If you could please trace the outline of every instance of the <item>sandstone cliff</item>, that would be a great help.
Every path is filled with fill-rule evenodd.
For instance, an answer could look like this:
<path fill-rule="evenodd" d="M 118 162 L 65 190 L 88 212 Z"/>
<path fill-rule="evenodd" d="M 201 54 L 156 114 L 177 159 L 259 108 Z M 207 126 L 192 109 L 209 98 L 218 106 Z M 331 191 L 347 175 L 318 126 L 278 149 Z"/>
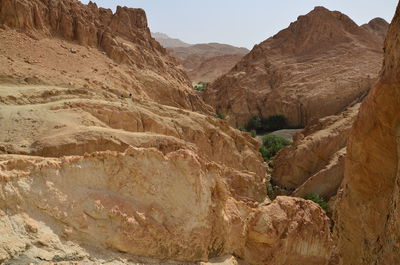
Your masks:
<path fill-rule="evenodd" d="M 351 132 L 349 140 L 344 181 L 342 185 L 343 189 L 338 203 L 336 232 L 338 236 L 338 256 L 340 264 L 353 265 L 367 264 L 386 265 L 400 263 L 399 250 L 400 233 L 399 228 L 400 217 L 398 206 L 400 198 L 399 189 L 399 135 L 400 117 L 399 113 L 400 97 L 399 91 L 400 83 L 400 5 L 390 26 L 385 44 L 385 54 L 384 63 L 379 82 L 373 89 L 361 107 L 359 115 Z"/>
<path fill-rule="evenodd" d="M 286 29 L 258 45 L 235 66 L 231 71 L 213 82 L 204 95 L 205 101 L 215 107 L 217 111 L 227 116 L 230 124 L 236 126 L 244 126 L 252 116 L 261 116 L 266 117 L 277 114 L 286 116 L 291 124 L 305 126 L 323 117 L 340 113 L 349 105 L 368 92 L 381 67 L 382 55 L 382 38 L 376 33 L 359 26 L 348 17 L 340 12 L 328 10 L 322 7 L 317 7 L 305 16 L 301 16 Z"/>
<path fill-rule="evenodd" d="M 299 264 L 321 264 L 328 260 L 333 244 L 326 215 L 316 204 L 296 198 L 280 197 L 272 203 L 266 196 L 265 165 L 258 151 L 260 144 L 248 135 L 230 127 L 226 122 L 208 115 L 212 110 L 192 92 L 187 78 L 159 45 L 151 38 L 143 10 L 119 8 L 115 14 L 91 3 L 87 6 L 73 0 L 0 0 L 0 263 L 13 264 L 45 263 L 58 264 L 143 264 L 212 262 L 216 264 L 292 265 L 294 260 Z"/>

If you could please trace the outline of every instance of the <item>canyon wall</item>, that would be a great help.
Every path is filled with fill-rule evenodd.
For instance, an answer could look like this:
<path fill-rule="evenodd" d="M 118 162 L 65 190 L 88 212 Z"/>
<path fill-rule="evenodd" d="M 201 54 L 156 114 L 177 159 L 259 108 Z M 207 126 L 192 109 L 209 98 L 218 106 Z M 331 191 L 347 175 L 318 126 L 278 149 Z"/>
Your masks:
<path fill-rule="evenodd" d="M 362 105 L 357 119 L 350 135 L 345 170 L 345 175 L 337 207 L 337 218 L 336 231 L 338 238 L 338 254 L 336 258 L 340 259 L 340 264 L 348 265 L 373 264 L 380 265 L 399 264 L 400 260 L 399 253 L 400 232 L 399 227 L 400 216 L 398 206 L 400 198 L 399 189 L 399 135 L 400 117 L 399 113 L 400 95 L 400 6 L 398 6 L 395 16 L 390 26 L 385 44 L 385 50 L 384 63 L 379 82 L 373 89 Z"/>
<path fill-rule="evenodd" d="M 316 194 L 326 199 L 330 198 L 336 194 L 344 175 L 344 164 L 346 153 L 347 140 L 359 110 L 360 104 L 357 104 L 338 115 L 330 116 L 320 119 L 318 122 L 306 127 L 304 130 L 295 135 L 293 144 L 281 150 L 273 160 L 273 165 L 271 182 L 280 188 L 285 190 L 293 196 L 302 197 L 309 195 Z"/>

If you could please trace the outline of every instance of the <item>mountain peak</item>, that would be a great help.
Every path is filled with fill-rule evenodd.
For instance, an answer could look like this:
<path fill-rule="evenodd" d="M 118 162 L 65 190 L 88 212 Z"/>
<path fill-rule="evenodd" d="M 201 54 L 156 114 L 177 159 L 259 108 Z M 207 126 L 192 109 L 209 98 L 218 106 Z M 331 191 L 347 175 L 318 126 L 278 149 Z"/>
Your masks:
<path fill-rule="evenodd" d="M 389 27 L 389 23 L 385 20 L 382 18 L 379 17 L 372 19 L 369 23 L 362 25 L 362 29 L 363 28 L 371 33 L 372 33 L 379 36 L 383 39 L 385 39 Z"/>
<path fill-rule="evenodd" d="M 315 7 L 312 12 L 331 12 L 330 10 L 322 6 L 315 6 Z"/>
<path fill-rule="evenodd" d="M 370 34 L 360 27 L 346 15 L 338 11 L 331 11 L 326 8 L 321 6 L 317 6 L 306 15 L 299 16 L 295 22 L 291 23 L 288 28 L 281 31 L 273 37 L 274 40 L 273 47 L 280 47 L 283 51 L 297 55 L 302 55 L 328 49 L 342 43 L 349 43 L 369 41 L 371 40 Z"/>

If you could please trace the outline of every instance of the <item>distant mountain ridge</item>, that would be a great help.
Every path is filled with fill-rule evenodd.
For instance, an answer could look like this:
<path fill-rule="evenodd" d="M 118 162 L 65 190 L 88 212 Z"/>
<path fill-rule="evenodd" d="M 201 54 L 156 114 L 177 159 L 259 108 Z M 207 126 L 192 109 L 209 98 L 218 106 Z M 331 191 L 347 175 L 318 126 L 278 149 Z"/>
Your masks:
<path fill-rule="evenodd" d="M 163 47 L 167 48 L 184 47 L 188 47 L 192 45 L 182 41 L 179 39 L 169 37 L 168 35 L 163 33 L 157 32 L 152 32 L 151 34 L 153 38 L 155 38 Z"/>
<path fill-rule="evenodd" d="M 212 82 L 222 75 L 229 71 L 241 58 L 249 52 L 247 48 L 231 46 L 227 44 L 215 43 L 189 44 L 181 40 L 172 38 L 166 34 L 157 32 L 159 33 L 152 33 L 152 35 L 162 46 L 166 48 L 169 54 L 179 60 L 183 66 L 190 79 L 195 82 L 200 81 Z"/>

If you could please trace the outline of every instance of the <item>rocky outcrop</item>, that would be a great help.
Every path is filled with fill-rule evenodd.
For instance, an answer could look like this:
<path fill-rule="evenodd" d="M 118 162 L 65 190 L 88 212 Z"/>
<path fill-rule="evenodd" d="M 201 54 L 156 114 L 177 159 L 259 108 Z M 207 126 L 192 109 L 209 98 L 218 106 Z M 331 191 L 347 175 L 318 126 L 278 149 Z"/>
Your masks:
<path fill-rule="evenodd" d="M 232 187 L 237 187 L 243 195 L 249 199 L 258 197 L 257 201 L 262 201 L 265 196 L 265 188 L 263 183 L 265 175 L 265 169 L 262 159 L 258 153 L 259 143 L 249 136 L 230 127 L 223 121 L 196 113 L 144 101 L 136 101 L 129 98 L 121 98 L 105 91 L 100 95 L 96 89 L 87 88 L 74 90 L 60 87 L 0 85 L 0 102 L 2 131 L 0 133 L 0 150 L 4 153 L 14 154 L 35 155 L 45 157 L 59 157 L 69 155 L 81 155 L 97 151 L 105 151 L 109 150 L 122 152 L 130 146 L 148 148 L 156 148 L 164 153 L 184 149 L 189 149 L 208 160 L 239 170 L 252 172 L 252 174 L 232 173 L 231 177 Z M 258 185 L 257 189 L 249 189 L 245 188 L 252 182 Z M 251 192 L 245 196 L 246 190 Z"/>
<path fill-rule="evenodd" d="M 252 116 L 261 116 L 266 118 L 272 115 L 284 115 L 293 126 L 306 126 L 325 116 L 336 115 L 344 110 L 352 103 L 362 97 L 368 92 L 376 77 L 381 66 L 382 56 L 382 38 L 376 34 L 358 25 L 345 15 L 336 11 L 330 11 L 322 7 L 317 7 L 305 16 L 301 16 L 286 29 L 256 46 L 229 72 L 212 83 L 204 95 L 205 101 L 215 107 L 218 112 L 226 116 L 230 124 L 237 127 L 245 125 Z"/>
<path fill-rule="evenodd" d="M 2 49 L 9 51 L 10 47 L 15 47 L 15 54 L 7 54 L 7 58 L 1 58 L 11 65 L 2 71 L 2 75 L 13 76 L 18 74 L 10 70 L 15 67 L 17 72 L 28 73 L 35 78 L 47 83 L 53 79 L 58 79 L 56 85 L 62 85 L 72 83 L 76 87 L 86 79 L 86 85 L 96 86 L 100 88 L 117 86 L 123 88 L 128 95 L 149 98 L 163 104 L 209 113 L 213 112 L 193 91 L 189 80 L 174 60 L 167 55 L 165 49 L 156 41 L 152 38 L 148 26 L 145 12 L 141 9 L 118 7 L 115 13 L 108 9 L 98 8 L 96 4 L 90 2 L 87 6 L 76 0 L 36 0 L 32 1 L 18 0 L 2 0 L 0 4 L 0 25 L 26 32 L 29 37 L 19 41 L 9 32 L 0 32 L 2 40 Z M 90 47 L 98 48 L 103 51 L 113 60 L 107 66 L 103 60 L 96 62 Z M 64 84 L 60 79 L 72 68 L 77 68 L 75 75 L 86 74 L 78 81 L 69 80 Z M 49 52 L 44 46 L 52 46 L 55 42 L 51 37 L 57 37 L 80 45 L 76 46 L 71 43 L 60 44 L 64 50 L 59 47 L 49 47 Z M 23 64 L 37 64 L 32 70 L 23 69 L 19 71 L 20 66 L 17 61 L 25 62 Z M 24 49 L 23 55 L 18 53 L 18 49 Z M 90 64 L 89 69 L 81 67 Z M 94 79 L 91 75 L 103 77 Z M 117 64 L 125 64 L 120 69 Z M 50 59 L 43 60 L 47 55 Z M 26 50 L 26 46 L 33 49 Z M 111 76 L 106 79 L 104 75 Z M 68 56 L 74 57 L 68 60 Z M 25 68 L 33 68 L 29 65 Z"/>
<path fill-rule="evenodd" d="M 271 204 L 255 208 L 233 198 L 223 177 L 223 167 L 206 162 L 189 150 L 178 150 L 165 155 L 154 149 L 129 148 L 125 153 L 101 152 L 79 157 L 49 158 L 1 156 L 1 194 L 0 199 L 3 221 L 10 226 L 18 224 L 22 229 L 5 233 L 9 241 L 1 241 L 1 261 L 23 258 L 49 261 L 66 260 L 72 256 L 79 260 L 87 258 L 91 246 L 116 250 L 120 252 L 150 258 L 183 261 L 205 261 L 209 259 L 231 253 L 248 261 L 252 264 L 290 264 L 295 260 L 301 264 L 321 264 L 329 256 L 332 243 L 329 232 L 328 219 L 320 208 L 311 202 L 293 198 L 281 197 Z M 61 245 L 70 242 L 69 248 L 45 252 L 52 247 Z M 50 234 L 56 240 L 49 246 L 43 236 Z M 281 252 L 288 254 L 281 258 Z"/>
<path fill-rule="evenodd" d="M 344 173 L 344 162 L 346 151 L 347 140 L 351 129 L 358 113 L 360 104 L 357 104 L 339 115 L 325 117 L 314 124 L 309 126 L 294 136 L 294 144 L 281 150 L 273 160 L 272 183 L 288 191 L 292 196 L 303 197 L 313 194 L 316 194 L 327 199 L 335 195 L 342 181 Z"/>
<path fill-rule="evenodd" d="M 396 264 L 400 263 L 399 250 L 399 211 L 398 206 L 400 198 L 399 189 L 399 135 L 400 117 L 399 112 L 400 96 L 399 92 L 400 82 L 400 6 L 398 6 L 395 16 L 390 26 L 385 43 L 385 59 L 379 82 L 373 89 L 362 105 L 359 115 L 351 132 L 349 140 L 344 181 L 342 185 L 343 190 L 337 204 L 337 220 L 336 231 L 338 238 L 338 258 L 341 264 L 370 264 L 383 265 Z"/>

